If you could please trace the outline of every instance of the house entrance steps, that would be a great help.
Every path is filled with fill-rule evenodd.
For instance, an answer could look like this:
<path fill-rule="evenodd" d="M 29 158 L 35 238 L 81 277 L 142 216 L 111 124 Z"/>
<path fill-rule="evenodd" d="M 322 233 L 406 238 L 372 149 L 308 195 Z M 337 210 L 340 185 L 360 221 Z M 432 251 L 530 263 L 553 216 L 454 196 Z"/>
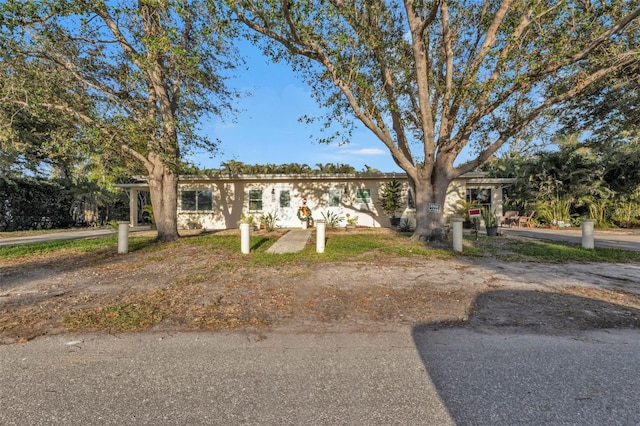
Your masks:
<path fill-rule="evenodd" d="M 312 229 L 293 229 L 290 230 L 276 241 L 267 251 L 269 253 L 279 254 L 286 253 L 292 253 L 301 251 L 305 246 L 312 232 Z"/>

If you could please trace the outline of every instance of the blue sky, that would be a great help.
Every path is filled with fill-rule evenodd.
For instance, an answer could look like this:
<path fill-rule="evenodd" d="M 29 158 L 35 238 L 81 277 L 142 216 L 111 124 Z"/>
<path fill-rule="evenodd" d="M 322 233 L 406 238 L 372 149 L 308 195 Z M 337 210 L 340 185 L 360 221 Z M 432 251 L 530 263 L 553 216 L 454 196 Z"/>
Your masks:
<path fill-rule="evenodd" d="M 311 96 L 310 88 L 292 72 L 287 64 L 272 64 L 253 46 L 243 46 L 249 70 L 230 82 L 237 89 L 251 93 L 237 105 L 240 112 L 235 123 L 222 121 L 216 116 L 202 126 L 202 132 L 212 138 L 221 140 L 220 151 L 212 158 L 207 154 L 196 155 L 192 160 L 201 168 L 218 168 L 223 161 L 234 160 L 249 164 L 275 164 L 298 163 L 314 167 L 317 163 L 349 164 L 359 171 L 365 169 L 365 164 L 384 172 L 401 172 L 400 168 L 394 163 L 387 148 L 364 127 L 354 132 L 351 143 L 342 146 L 322 144 L 316 141 L 323 135 L 315 126 L 297 122 L 302 115 L 317 116 L 323 114 Z"/>

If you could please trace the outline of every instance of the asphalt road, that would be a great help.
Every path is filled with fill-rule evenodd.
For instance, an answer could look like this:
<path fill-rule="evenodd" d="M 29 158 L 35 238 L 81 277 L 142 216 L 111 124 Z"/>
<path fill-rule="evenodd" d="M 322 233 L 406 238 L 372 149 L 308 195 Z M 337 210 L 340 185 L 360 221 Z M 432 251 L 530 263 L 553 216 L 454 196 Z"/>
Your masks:
<path fill-rule="evenodd" d="M 411 337 L 410 330 L 400 332 L 389 333 L 325 334 L 269 333 L 264 335 L 237 333 L 204 333 L 156 334 L 46 337 L 21 345 L 0 346 L 0 425 L 34 425 L 53 424 L 76 425 L 290 425 L 453 424 L 426 372 Z"/>
<path fill-rule="evenodd" d="M 460 328 L 433 330 L 426 327 L 367 333 L 202 333 L 58 336 L 39 338 L 28 343 L 0 346 L 0 425 L 142 425 L 451 425 L 637 425 L 640 418 L 640 336 L 637 330 L 602 331 L 562 336 L 543 336 L 516 332 L 498 333 L 489 330 Z"/>
<path fill-rule="evenodd" d="M 50 241 L 68 240 L 77 239 L 92 238 L 110 235 L 116 235 L 117 232 L 109 228 L 89 228 L 85 229 L 72 230 L 56 232 L 49 232 L 41 234 L 36 234 L 27 236 L 17 237 L 0 238 L 0 247 L 5 246 L 10 246 L 23 244 L 38 243 Z"/>
<path fill-rule="evenodd" d="M 457 425 L 609 425 L 640 425 L 640 373 L 637 367 L 640 361 L 640 330 L 590 332 L 578 335 L 555 336 L 512 333 L 497 333 L 484 330 L 453 329 L 414 333 L 417 348 L 423 360 L 430 379 L 436 386 L 439 395 Z"/>

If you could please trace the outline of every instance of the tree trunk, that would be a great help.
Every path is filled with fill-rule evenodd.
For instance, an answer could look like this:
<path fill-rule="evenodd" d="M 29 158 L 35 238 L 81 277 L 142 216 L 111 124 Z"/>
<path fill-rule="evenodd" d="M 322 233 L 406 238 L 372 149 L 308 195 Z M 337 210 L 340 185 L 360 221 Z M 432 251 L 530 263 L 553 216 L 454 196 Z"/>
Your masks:
<path fill-rule="evenodd" d="M 415 189 L 414 187 L 416 207 L 416 227 L 411 239 L 423 241 L 441 241 L 444 236 L 445 217 L 444 212 L 447 190 L 451 180 L 441 174 L 437 174 L 433 183 L 430 178 L 419 177 L 414 181 Z M 438 211 L 429 211 L 430 204 L 440 207 Z"/>
<path fill-rule="evenodd" d="M 173 241 L 179 238 L 177 227 L 177 198 L 178 176 L 164 164 L 158 156 L 153 156 L 153 161 L 154 168 L 149 174 L 149 185 L 151 202 L 153 209 L 157 231 L 157 239 L 161 241 Z"/>

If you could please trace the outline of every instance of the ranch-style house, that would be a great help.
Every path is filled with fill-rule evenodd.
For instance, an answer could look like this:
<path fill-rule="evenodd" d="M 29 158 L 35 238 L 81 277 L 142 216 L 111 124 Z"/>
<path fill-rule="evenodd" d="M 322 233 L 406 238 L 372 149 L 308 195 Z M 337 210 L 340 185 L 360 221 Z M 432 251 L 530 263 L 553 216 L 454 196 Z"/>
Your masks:
<path fill-rule="evenodd" d="M 329 215 L 336 215 L 344 219 L 357 217 L 357 225 L 368 227 L 391 227 L 391 219 L 383 211 L 379 204 L 384 183 L 395 180 L 402 184 L 401 197 L 402 207 L 397 211 L 395 216 L 412 223 L 415 213 L 415 206 L 406 174 L 400 173 L 388 173 L 379 174 L 357 173 L 353 174 L 281 174 L 194 176 L 180 176 L 178 186 L 178 225 L 179 229 L 198 228 L 209 230 L 237 229 L 240 219 L 252 216 L 257 220 L 263 215 L 273 214 L 277 217 L 277 226 L 284 228 L 301 228 L 298 210 L 305 199 L 315 222 Z M 441 209 L 447 217 L 453 214 L 458 200 L 478 200 L 481 205 L 488 207 L 498 215 L 503 214 L 503 186 L 512 183 L 513 179 L 499 178 L 488 178 L 484 172 L 471 172 L 451 182 L 444 207 L 430 204 L 429 208 Z M 139 183 L 121 184 L 117 186 L 128 191 L 130 196 L 130 225 L 136 226 L 142 223 L 142 209 L 145 197 L 141 197 L 142 193 L 148 192 L 148 185 L 141 179 Z"/>

